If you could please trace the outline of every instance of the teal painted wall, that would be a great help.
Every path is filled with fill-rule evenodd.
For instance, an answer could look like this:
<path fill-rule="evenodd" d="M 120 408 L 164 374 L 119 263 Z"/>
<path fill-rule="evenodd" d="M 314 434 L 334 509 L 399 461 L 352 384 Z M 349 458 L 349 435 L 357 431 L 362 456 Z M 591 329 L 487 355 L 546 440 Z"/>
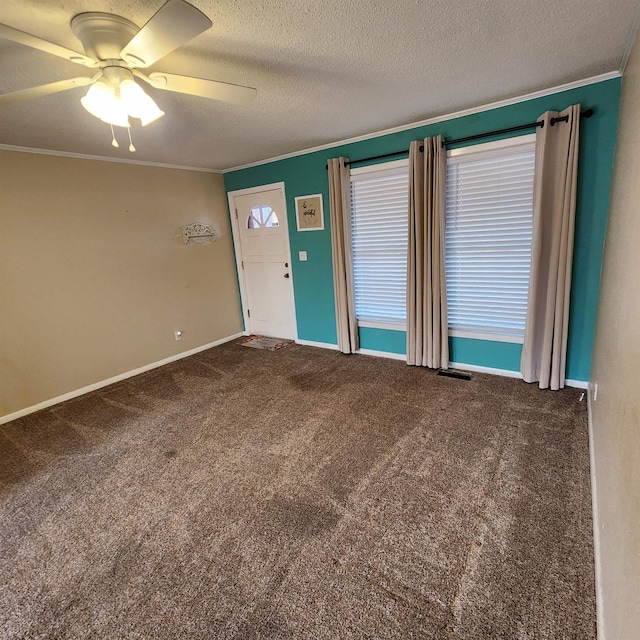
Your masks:
<path fill-rule="evenodd" d="M 337 340 L 335 320 L 326 162 L 330 158 L 342 155 L 354 159 L 392 152 L 409 147 L 410 141 L 441 134 L 447 139 L 463 137 L 533 121 L 547 110 L 561 110 L 574 103 L 595 109 L 594 117 L 581 122 L 578 189 L 570 325 L 567 360 L 567 378 L 586 382 L 589 378 L 597 308 L 600 276 L 617 127 L 621 80 L 613 79 L 598 83 L 515 104 L 404 131 L 226 173 L 224 179 L 227 192 L 277 182 L 285 182 L 298 331 L 299 339 L 335 344 Z M 518 371 L 521 345 L 458 338 L 451 338 L 452 361 Z M 296 232 L 294 197 L 323 193 L 325 224 L 324 232 Z M 361 328 L 360 335 L 363 348 L 396 353 L 404 353 L 405 332 Z M 308 262 L 300 262 L 297 255 L 300 250 L 307 250 Z"/>
<path fill-rule="evenodd" d="M 490 367 L 504 370 L 519 371 L 522 345 L 514 343 L 490 341 L 456 337 L 450 339 L 450 362 Z"/>
<path fill-rule="evenodd" d="M 401 330 L 388 330 L 365 327 L 360 327 L 359 332 L 360 348 L 399 354 L 406 354 L 406 332 Z"/>

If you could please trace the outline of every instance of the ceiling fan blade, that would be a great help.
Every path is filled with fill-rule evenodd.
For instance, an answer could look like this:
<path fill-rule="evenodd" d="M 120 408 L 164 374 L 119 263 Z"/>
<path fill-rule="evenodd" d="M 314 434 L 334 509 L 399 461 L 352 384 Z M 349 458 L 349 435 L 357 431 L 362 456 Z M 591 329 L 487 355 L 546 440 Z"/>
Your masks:
<path fill-rule="evenodd" d="M 91 58 L 85 55 L 66 48 L 25 32 L 18 30 L 0 23 L 0 38 L 8 40 L 51 54 L 88 67 L 97 67 L 97 62 Z"/>
<path fill-rule="evenodd" d="M 169 0 L 157 12 L 140 30 L 124 48 L 121 53 L 121 58 L 134 67 L 149 67 L 158 60 L 212 26 L 211 20 L 199 10 L 183 0 Z"/>
<path fill-rule="evenodd" d="M 159 89 L 199 96 L 215 100 L 237 104 L 248 104 L 255 99 L 257 92 L 255 88 L 186 76 L 175 75 L 166 73 L 154 72 L 149 75 L 148 79 L 141 74 L 135 73 L 146 80 L 153 86 Z"/>
<path fill-rule="evenodd" d="M 72 89 L 77 87 L 91 85 L 95 78 L 85 77 L 78 77 L 69 79 L 29 88 L 2 95 L 0 95 L 0 106 L 5 106 L 24 101 Z"/>

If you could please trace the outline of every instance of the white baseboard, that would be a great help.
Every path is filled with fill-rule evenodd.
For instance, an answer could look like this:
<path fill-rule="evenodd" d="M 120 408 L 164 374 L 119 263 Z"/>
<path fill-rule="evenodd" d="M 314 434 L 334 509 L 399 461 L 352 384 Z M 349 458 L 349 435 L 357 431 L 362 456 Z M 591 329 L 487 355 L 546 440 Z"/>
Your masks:
<path fill-rule="evenodd" d="M 4 416 L 0 416 L 0 425 L 4 424 L 24 416 L 96 390 L 134 376 L 195 354 L 246 335 L 244 331 L 235 334 L 175 355 L 170 356 L 161 360 L 126 372 L 110 378 L 41 402 L 37 404 Z"/>
<path fill-rule="evenodd" d="M 519 371 L 515 371 L 460 363 L 451 362 L 450 365 L 451 368 L 474 372 L 491 374 L 520 379 L 522 379 L 522 375 Z M 574 380 L 570 379 L 565 379 L 565 385 L 569 387 L 583 389 L 589 389 L 589 383 L 585 381 Z"/>
<path fill-rule="evenodd" d="M 574 388 L 585 389 L 585 390 L 589 389 L 589 382 L 587 381 L 582 381 L 569 379 L 565 379 L 565 385 Z"/>
<path fill-rule="evenodd" d="M 395 353 L 391 352 L 386 352 L 377 350 L 365 349 L 359 349 L 355 354 L 372 356 L 398 360 L 406 361 L 406 354 Z"/>
<path fill-rule="evenodd" d="M 506 377 L 522 379 L 522 375 L 519 371 L 515 371 L 461 363 L 451 362 L 449 367 L 461 370 L 502 376 Z M 367 349 L 359 349 L 356 353 L 362 355 L 366 355 L 406 361 L 406 355 L 396 353 Z M 334 350 L 339 350 L 338 346 L 335 344 L 296 339 L 295 343 L 303 345 L 329 349 Z M 565 379 L 565 385 L 569 387 L 583 389 L 589 389 L 589 382 L 570 379 Z"/>
<path fill-rule="evenodd" d="M 340 350 L 337 344 L 321 342 L 312 341 L 300 339 L 296 339 L 295 343 L 300 345 L 309 346 L 328 349 L 333 350 Z"/>
<path fill-rule="evenodd" d="M 513 378 L 523 378 L 520 372 L 509 370 L 481 366 L 454 362 L 450 362 L 449 367 L 453 369 L 459 369 L 459 370 L 496 375 Z"/>
<path fill-rule="evenodd" d="M 594 433 L 592 411 L 592 389 L 588 390 L 587 397 L 589 446 L 592 507 L 594 550 L 596 601 L 597 640 L 606 640 L 603 609 L 604 609 L 602 590 L 602 573 L 600 529 L 598 499 L 596 467 L 594 440 Z"/>

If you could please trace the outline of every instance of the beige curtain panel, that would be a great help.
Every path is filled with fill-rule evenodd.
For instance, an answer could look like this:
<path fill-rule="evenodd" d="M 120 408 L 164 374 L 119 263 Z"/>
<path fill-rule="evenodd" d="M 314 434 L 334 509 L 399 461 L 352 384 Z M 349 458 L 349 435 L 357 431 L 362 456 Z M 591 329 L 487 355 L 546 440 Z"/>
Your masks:
<path fill-rule="evenodd" d="M 442 136 L 426 139 L 422 142 L 411 142 L 409 164 L 409 233 L 407 263 L 407 364 L 435 368 L 448 368 L 449 360 L 444 241 L 445 221 L 445 198 L 446 152 L 442 143 Z M 420 145 L 425 149 L 421 153 Z"/>
<path fill-rule="evenodd" d="M 359 349 L 357 323 L 356 319 L 351 250 L 351 230 L 350 173 L 347 158 L 340 157 L 328 160 L 328 167 L 333 271 L 337 332 L 339 350 L 344 353 L 354 353 Z"/>
<path fill-rule="evenodd" d="M 539 382 L 540 388 L 557 390 L 564 387 L 565 378 L 574 233 L 576 197 L 580 114 L 580 105 L 574 105 L 561 112 L 547 112 L 542 117 L 545 125 L 536 132 L 536 156 L 534 177 L 532 260 L 525 331 L 521 362 L 521 372 L 526 382 Z M 568 115 L 568 122 L 558 122 L 551 126 L 551 119 Z"/>

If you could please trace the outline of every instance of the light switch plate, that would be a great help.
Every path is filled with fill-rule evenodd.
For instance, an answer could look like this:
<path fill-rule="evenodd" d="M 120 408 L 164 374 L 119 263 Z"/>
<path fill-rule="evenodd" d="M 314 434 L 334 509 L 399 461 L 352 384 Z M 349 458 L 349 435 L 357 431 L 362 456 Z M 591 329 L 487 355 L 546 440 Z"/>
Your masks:
<path fill-rule="evenodd" d="M 305 251 L 299 251 L 299 260 L 302 261 L 307 261 L 307 252 Z"/>

